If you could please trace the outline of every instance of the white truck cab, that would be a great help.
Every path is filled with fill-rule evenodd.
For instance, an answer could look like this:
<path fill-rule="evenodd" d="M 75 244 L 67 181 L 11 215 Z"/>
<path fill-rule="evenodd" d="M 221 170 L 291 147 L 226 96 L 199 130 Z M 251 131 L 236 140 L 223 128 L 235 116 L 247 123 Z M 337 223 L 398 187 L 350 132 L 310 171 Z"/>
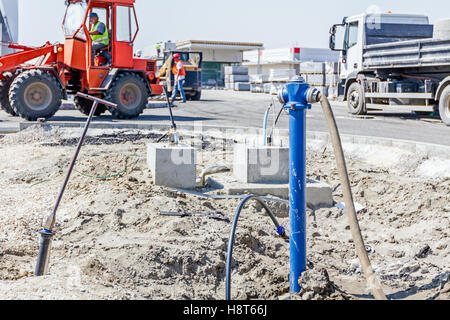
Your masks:
<path fill-rule="evenodd" d="M 380 13 L 365 13 L 344 18 L 343 22 L 332 27 L 330 33 L 330 49 L 337 51 L 341 51 L 340 68 L 340 76 L 342 80 L 346 80 L 350 76 L 363 70 L 363 49 L 367 45 L 414 39 L 429 36 L 423 32 L 415 33 L 409 33 L 408 25 L 417 29 L 417 26 L 425 25 L 429 25 L 429 18 L 423 15 Z M 391 26 L 404 26 L 403 30 Z"/>
<path fill-rule="evenodd" d="M 446 31 L 447 23 L 441 23 L 434 26 L 430 23 L 428 17 L 423 15 L 382 13 L 366 13 L 344 18 L 342 23 L 333 25 L 330 31 L 330 49 L 340 52 L 340 81 L 338 87 L 339 99 L 347 101 L 349 112 L 355 115 L 363 115 L 370 111 L 382 110 L 387 111 L 408 111 L 428 115 L 439 115 L 446 125 L 450 127 L 450 32 Z"/>

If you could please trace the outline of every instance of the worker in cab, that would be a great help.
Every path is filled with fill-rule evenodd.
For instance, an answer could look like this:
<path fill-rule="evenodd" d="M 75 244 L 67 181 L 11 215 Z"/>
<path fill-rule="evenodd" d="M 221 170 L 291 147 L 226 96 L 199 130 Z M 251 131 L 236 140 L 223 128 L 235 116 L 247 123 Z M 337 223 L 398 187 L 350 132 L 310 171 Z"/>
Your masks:
<path fill-rule="evenodd" d="M 184 83 L 186 75 L 186 73 L 184 65 L 180 57 L 180 54 L 176 53 L 173 55 L 174 65 L 172 71 L 172 72 L 174 76 L 174 88 L 172 96 L 172 105 L 178 93 L 179 90 L 181 95 L 182 101 L 182 103 L 186 103 L 186 96 L 184 90 Z"/>
<path fill-rule="evenodd" d="M 89 33 L 92 41 L 92 60 L 94 60 L 96 54 L 100 49 L 108 48 L 109 44 L 109 34 L 108 30 L 103 22 L 99 21 L 98 14 L 93 12 L 89 16 L 89 20 L 91 28 Z M 110 63 L 110 59 L 109 55 L 105 57 L 109 58 L 108 59 L 108 63 Z"/>

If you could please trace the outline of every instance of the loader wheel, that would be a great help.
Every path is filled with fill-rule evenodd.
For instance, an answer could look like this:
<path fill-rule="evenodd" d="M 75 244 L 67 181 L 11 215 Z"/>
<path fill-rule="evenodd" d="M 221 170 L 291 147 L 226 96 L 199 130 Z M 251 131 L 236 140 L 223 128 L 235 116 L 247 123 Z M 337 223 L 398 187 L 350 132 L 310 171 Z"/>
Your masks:
<path fill-rule="evenodd" d="M 75 95 L 74 99 L 75 107 L 83 114 L 89 116 L 93 103 L 92 101 L 81 98 Z M 101 116 L 107 110 L 105 105 L 99 104 L 96 109 L 96 111 L 93 116 Z"/>
<path fill-rule="evenodd" d="M 35 121 L 40 118 L 50 119 L 59 109 L 62 102 L 62 89 L 56 79 L 48 73 L 41 70 L 30 70 L 22 73 L 14 80 L 11 86 L 9 94 L 9 99 L 15 112 L 23 118 L 29 121 Z"/>
<path fill-rule="evenodd" d="M 5 72 L 3 75 L 6 78 L 2 81 L 0 81 L 0 104 L 2 109 L 9 114 L 13 116 L 17 115 L 14 110 L 11 106 L 9 99 L 9 91 L 12 83 L 18 74 L 18 73 Z"/>
<path fill-rule="evenodd" d="M 150 95 L 150 91 L 147 85 L 141 77 L 136 74 L 130 73 L 125 73 L 119 75 L 115 80 L 111 87 L 107 92 L 105 96 L 105 100 L 117 104 L 118 108 L 107 107 L 108 109 L 115 118 L 126 119 L 136 118 L 141 114 L 142 114 L 148 102 L 148 98 Z"/>
<path fill-rule="evenodd" d="M 349 87 L 347 97 L 347 101 L 349 112 L 354 115 L 363 115 L 367 114 L 366 105 L 364 99 L 363 89 L 362 89 L 361 85 L 355 82 Z"/>
<path fill-rule="evenodd" d="M 444 90 L 441 96 L 439 104 L 439 113 L 441 118 L 445 125 L 450 126 L 450 85 L 444 89 Z"/>
<path fill-rule="evenodd" d="M 191 96 L 191 100 L 194 101 L 200 101 L 201 99 L 201 91 L 197 91 L 194 95 Z"/>

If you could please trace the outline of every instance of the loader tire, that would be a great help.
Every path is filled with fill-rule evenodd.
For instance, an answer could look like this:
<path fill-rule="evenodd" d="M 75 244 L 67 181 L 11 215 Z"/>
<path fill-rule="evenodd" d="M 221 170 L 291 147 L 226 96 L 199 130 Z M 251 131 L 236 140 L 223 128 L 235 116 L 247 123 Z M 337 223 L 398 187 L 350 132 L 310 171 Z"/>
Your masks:
<path fill-rule="evenodd" d="M 29 70 L 20 74 L 12 83 L 9 93 L 9 99 L 15 112 L 23 118 L 29 121 L 35 121 L 40 118 L 49 119 L 58 111 L 62 103 L 63 91 L 57 80 L 50 74 L 41 70 Z"/>
<path fill-rule="evenodd" d="M 150 94 L 150 90 L 144 80 L 139 75 L 132 73 L 122 73 L 114 81 L 111 87 L 107 92 L 104 99 L 107 101 L 117 104 L 117 108 L 107 107 L 108 109 L 115 118 L 122 119 L 130 119 L 139 117 L 143 112 L 147 105 Z"/>
<path fill-rule="evenodd" d="M 90 113 L 92 108 L 93 102 L 89 100 L 84 99 L 77 96 L 75 96 L 74 99 L 75 106 L 77 110 L 78 110 L 83 114 L 89 116 Z M 94 116 L 101 116 L 107 110 L 105 105 L 99 104 L 94 114 Z"/>
<path fill-rule="evenodd" d="M 448 85 L 444 90 L 441 96 L 439 103 L 439 113 L 441 118 L 445 125 L 450 126 L 450 85 Z"/>
<path fill-rule="evenodd" d="M 13 116 L 17 116 L 17 115 L 11 105 L 9 99 L 9 91 L 12 83 L 18 74 L 18 73 L 5 72 L 3 75 L 6 78 L 2 81 L 0 81 L 0 104 L 2 109 L 9 114 Z"/>
<path fill-rule="evenodd" d="M 201 91 L 197 91 L 194 95 L 191 96 L 191 100 L 194 101 L 199 101 L 201 100 L 201 96 L 202 92 Z"/>
<path fill-rule="evenodd" d="M 348 108 L 349 112 L 354 115 L 366 115 L 367 113 L 366 104 L 365 102 L 363 89 L 359 83 L 355 82 L 356 83 L 351 84 L 348 90 L 347 96 L 347 100 Z"/>

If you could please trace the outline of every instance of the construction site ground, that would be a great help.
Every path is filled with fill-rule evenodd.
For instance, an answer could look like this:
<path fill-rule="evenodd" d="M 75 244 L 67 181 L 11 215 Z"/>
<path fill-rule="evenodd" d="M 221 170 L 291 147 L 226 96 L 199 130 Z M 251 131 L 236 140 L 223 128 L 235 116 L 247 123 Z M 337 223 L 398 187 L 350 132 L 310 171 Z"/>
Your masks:
<path fill-rule="evenodd" d="M 46 216 L 51 212 L 74 150 L 80 130 L 37 126 L 18 133 L 0 136 L 0 279 L 0 299 L 225 299 L 225 259 L 231 223 L 199 215 L 184 217 L 161 216 L 160 211 L 209 213 L 221 212 L 231 220 L 239 203 L 237 199 L 213 200 L 153 185 L 146 161 L 146 143 L 156 141 L 162 132 L 122 130 L 91 130 L 78 162 L 58 213 L 55 238 L 53 244 L 49 276 L 33 277 L 39 245 L 39 231 Z M 371 253 L 370 258 L 385 291 L 390 299 L 450 299 L 450 164 L 448 159 L 429 158 L 402 150 L 378 146 L 346 145 L 349 171 L 356 202 L 366 207 L 359 214 L 362 233 Z M 298 299 L 371 299 L 360 268 L 344 211 L 336 207 L 307 210 L 308 269 L 301 281 L 303 290 Z M 243 212 L 238 229 L 233 259 L 232 294 L 234 299 L 281 299 L 289 292 L 289 244 L 277 236 L 269 218 L 257 205 L 251 204 Z M 343 202 L 342 193 L 332 150 L 323 143 L 312 141 L 308 143 L 307 177 L 325 182 L 334 187 L 334 201 Z M 206 139 L 197 136 L 194 141 L 201 159 L 197 171 L 211 165 L 232 166 L 233 137 Z M 289 230 L 288 205 L 270 203 L 280 222 Z"/>

